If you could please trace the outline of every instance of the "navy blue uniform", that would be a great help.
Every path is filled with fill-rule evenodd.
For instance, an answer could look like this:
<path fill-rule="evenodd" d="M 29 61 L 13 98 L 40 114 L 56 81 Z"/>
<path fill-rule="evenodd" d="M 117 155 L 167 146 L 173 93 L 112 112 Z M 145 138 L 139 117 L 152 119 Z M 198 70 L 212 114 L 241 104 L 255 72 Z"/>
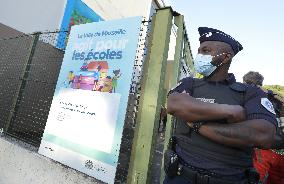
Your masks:
<path fill-rule="evenodd" d="M 177 141 L 176 152 L 184 163 L 194 167 L 202 169 L 221 175 L 225 179 L 238 181 L 244 178 L 245 169 L 253 167 L 252 158 L 253 148 L 237 148 L 224 145 L 214 142 L 203 136 L 190 130 L 184 121 L 178 119 L 175 134 Z M 234 75 L 230 74 L 226 80 L 218 82 L 207 81 L 204 79 L 200 79 L 184 78 L 175 88 L 170 91 L 170 93 L 176 92 L 181 93 L 185 91 L 195 98 L 208 103 L 214 103 L 234 105 L 240 105 L 244 107 L 246 111 L 246 116 L 247 120 L 258 119 L 264 119 L 271 123 L 277 127 L 277 121 L 273 109 L 270 105 L 266 93 L 256 86 L 247 85 L 236 82 Z M 223 124 L 228 122 L 219 122 Z"/>

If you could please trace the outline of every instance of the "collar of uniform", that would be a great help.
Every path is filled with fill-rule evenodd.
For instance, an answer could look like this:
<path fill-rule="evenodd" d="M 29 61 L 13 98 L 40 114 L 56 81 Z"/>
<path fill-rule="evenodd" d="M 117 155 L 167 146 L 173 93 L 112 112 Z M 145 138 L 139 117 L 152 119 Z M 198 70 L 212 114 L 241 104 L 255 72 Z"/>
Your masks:
<path fill-rule="evenodd" d="M 206 78 L 203 79 L 209 83 L 220 84 L 231 84 L 235 82 L 236 82 L 236 81 L 235 77 L 233 73 L 229 73 L 227 78 L 225 80 L 219 81 L 207 81 Z"/>
<path fill-rule="evenodd" d="M 227 78 L 224 80 L 226 81 L 230 84 L 237 82 L 236 81 L 235 77 L 233 73 L 229 73 Z"/>

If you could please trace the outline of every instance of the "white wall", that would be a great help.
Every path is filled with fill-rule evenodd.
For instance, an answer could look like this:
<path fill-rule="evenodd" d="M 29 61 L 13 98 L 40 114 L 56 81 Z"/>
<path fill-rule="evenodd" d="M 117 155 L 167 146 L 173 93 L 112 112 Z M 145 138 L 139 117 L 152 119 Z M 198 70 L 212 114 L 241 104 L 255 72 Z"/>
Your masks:
<path fill-rule="evenodd" d="M 21 142 L 14 142 L 8 141 L 0 137 L 0 184 L 96 184 L 101 183 L 92 178 L 85 175 L 77 171 L 64 166 L 36 153 L 36 150 L 31 152 L 28 148 L 24 148 L 20 146 Z"/>
<path fill-rule="evenodd" d="M 65 9 L 65 7 L 67 0 L 0 0 L 0 23 L 4 24 L 24 33 L 31 33 L 36 31 L 55 30 L 60 28 Z M 81 0 L 84 2 L 99 15 L 106 20 L 116 19 L 125 17 L 136 16 L 143 16 L 148 17 L 150 13 L 151 6 L 152 0 Z M 164 3 L 162 0 L 158 0 L 158 2 L 162 7 Z"/>
<path fill-rule="evenodd" d="M 144 16 L 148 17 L 150 13 L 150 9 L 152 0 L 81 0 L 84 2 L 99 15 L 104 19 L 107 20 L 116 19 L 125 17 L 136 16 Z"/>
<path fill-rule="evenodd" d="M 67 0 L 0 0 L 0 22 L 17 30 L 26 33 L 31 33 L 37 31 L 41 31 L 50 30 L 52 31 L 60 28 L 62 18 L 64 14 L 65 5 Z"/>

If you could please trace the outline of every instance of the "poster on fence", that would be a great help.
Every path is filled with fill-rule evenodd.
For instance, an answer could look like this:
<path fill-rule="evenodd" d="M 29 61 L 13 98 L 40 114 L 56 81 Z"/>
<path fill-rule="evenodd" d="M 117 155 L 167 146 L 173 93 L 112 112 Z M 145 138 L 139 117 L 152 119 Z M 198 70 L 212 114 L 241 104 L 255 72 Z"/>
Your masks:
<path fill-rule="evenodd" d="M 91 23 L 73 26 L 70 35 L 57 83 L 49 114 L 39 150 L 39 153 L 43 155 L 96 178 L 107 183 L 114 183 L 114 181 L 126 111 L 134 63 L 142 17 L 131 17 L 123 19 Z"/>

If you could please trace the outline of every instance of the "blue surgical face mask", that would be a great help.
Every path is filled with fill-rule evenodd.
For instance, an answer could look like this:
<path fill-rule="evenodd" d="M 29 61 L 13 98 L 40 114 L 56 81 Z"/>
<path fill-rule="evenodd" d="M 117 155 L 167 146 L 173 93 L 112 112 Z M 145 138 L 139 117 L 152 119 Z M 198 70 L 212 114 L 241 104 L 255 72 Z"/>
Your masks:
<path fill-rule="evenodd" d="M 194 61 L 194 66 L 196 71 L 206 77 L 212 74 L 217 68 L 218 67 L 222 65 L 222 62 L 220 65 L 216 66 L 212 65 L 212 59 L 217 56 L 223 55 L 225 53 L 220 54 L 215 56 L 208 55 L 198 54 L 197 55 Z"/>

